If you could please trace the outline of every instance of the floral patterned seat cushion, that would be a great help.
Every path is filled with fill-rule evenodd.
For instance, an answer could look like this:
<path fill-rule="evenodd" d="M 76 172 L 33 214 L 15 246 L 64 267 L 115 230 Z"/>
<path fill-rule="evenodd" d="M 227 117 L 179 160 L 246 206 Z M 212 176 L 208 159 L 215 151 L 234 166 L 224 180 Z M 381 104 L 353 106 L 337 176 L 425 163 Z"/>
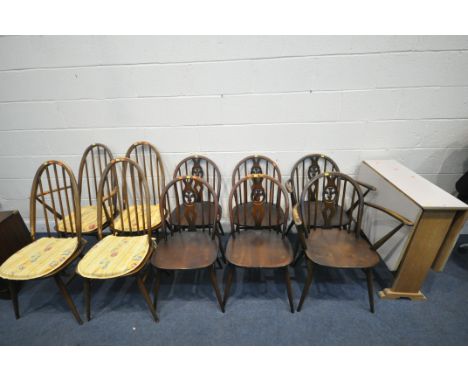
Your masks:
<path fill-rule="evenodd" d="M 121 220 L 120 214 L 115 218 L 113 223 L 114 227 L 114 230 L 121 231 L 130 232 L 129 216 L 130 214 L 130 219 L 131 227 L 133 231 L 137 231 L 137 214 L 140 231 L 143 224 L 143 217 L 146 213 L 146 209 L 140 205 L 133 205 L 128 208 L 123 210 L 121 214 L 122 218 Z M 150 205 L 151 220 L 151 224 L 152 230 L 156 228 L 160 225 L 161 221 L 160 211 L 159 204 L 154 205 Z M 137 208 L 137 213 L 135 213 L 135 208 Z M 122 219 L 123 221 L 123 227 L 122 224 Z"/>
<path fill-rule="evenodd" d="M 79 263 L 76 271 L 83 277 L 94 279 L 105 279 L 123 276 L 131 272 L 141 265 L 148 253 L 149 248 L 148 235 L 129 237 L 120 237 L 111 235 L 106 237 L 92 247 Z"/>
<path fill-rule="evenodd" d="M 82 229 L 82 233 L 87 233 L 95 231 L 97 228 L 97 206 L 85 206 L 81 208 Z M 71 232 L 70 216 L 66 215 L 64 219 L 59 221 L 57 227 L 57 231 L 62 232 Z M 102 219 L 103 225 L 107 220 L 103 209 L 102 214 Z M 74 228 L 75 224 L 74 214 L 71 214 L 71 220 Z"/>
<path fill-rule="evenodd" d="M 46 276 L 64 264 L 76 250 L 78 246 L 78 238 L 40 238 L 20 250 L 14 254 L 3 263 L 0 268 L 0 277 L 5 279 L 14 280 L 30 280 Z"/>

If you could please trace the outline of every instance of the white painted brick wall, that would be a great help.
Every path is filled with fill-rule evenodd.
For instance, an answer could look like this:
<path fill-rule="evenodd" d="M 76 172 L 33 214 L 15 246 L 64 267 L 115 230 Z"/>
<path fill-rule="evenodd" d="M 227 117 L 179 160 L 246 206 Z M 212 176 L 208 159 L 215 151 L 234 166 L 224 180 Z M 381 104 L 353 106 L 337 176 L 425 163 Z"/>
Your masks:
<path fill-rule="evenodd" d="M 468 37 L 464 36 L 208 36 L 129 36 L 123 37 L 101 36 L 0 37 L 0 209 L 18 209 L 28 219 L 28 197 L 33 176 L 38 165 L 46 159 L 62 159 L 77 171 L 81 153 L 92 142 L 104 142 L 116 155 L 123 154 L 132 142 L 143 139 L 152 141 L 162 152 L 167 174 L 171 175 L 177 162 L 187 155 L 197 152 L 207 154 L 220 166 L 224 180 L 222 202 L 225 206 L 233 166 L 243 157 L 254 152 L 266 154 L 277 160 L 286 180 L 294 161 L 309 152 L 324 152 L 336 159 L 343 171 L 354 174 L 362 159 L 394 158 L 450 192 L 454 192 L 454 183 L 468 167 Z"/>

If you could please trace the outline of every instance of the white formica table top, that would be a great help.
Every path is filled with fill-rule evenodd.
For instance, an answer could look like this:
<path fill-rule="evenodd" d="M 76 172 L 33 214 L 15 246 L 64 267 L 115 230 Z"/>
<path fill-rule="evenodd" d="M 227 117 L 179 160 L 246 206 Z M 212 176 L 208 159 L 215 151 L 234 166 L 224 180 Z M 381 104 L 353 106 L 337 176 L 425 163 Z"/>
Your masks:
<path fill-rule="evenodd" d="M 468 209 L 468 205 L 464 203 L 452 195 L 411 170 L 395 160 L 365 160 L 363 163 L 368 166 L 390 183 L 411 199 L 423 209 Z"/>

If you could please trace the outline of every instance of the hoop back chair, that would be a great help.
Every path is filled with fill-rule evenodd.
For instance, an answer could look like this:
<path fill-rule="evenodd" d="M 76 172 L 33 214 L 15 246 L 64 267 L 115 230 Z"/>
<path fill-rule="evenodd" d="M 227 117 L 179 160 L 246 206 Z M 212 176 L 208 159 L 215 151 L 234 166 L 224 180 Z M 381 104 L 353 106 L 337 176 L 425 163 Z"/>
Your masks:
<path fill-rule="evenodd" d="M 292 214 L 298 230 L 301 247 L 306 256 L 308 272 L 306 281 L 297 310 L 300 311 L 311 284 L 315 265 L 334 268 L 350 268 L 361 269 L 366 273 L 370 308 L 372 314 L 374 310 L 372 268 L 379 263 L 380 259 L 376 251 L 382 245 L 402 227 L 413 223 L 397 213 L 380 206 L 366 202 L 359 183 L 347 175 L 334 172 L 325 172 L 314 177 L 306 184 L 301 194 L 299 202 Z M 361 227 L 364 206 L 375 208 L 391 216 L 400 222 L 397 226 L 372 245 L 361 234 Z M 319 227 L 313 224 L 312 219 L 316 219 L 320 215 L 324 225 Z M 350 222 L 345 229 L 343 224 L 347 214 Z M 310 213 L 310 206 L 311 202 L 316 215 Z M 338 210 L 337 205 L 343 207 Z"/>
<path fill-rule="evenodd" d="M 210 279 L 221 309 L 224 312 L 221 296 L 217 283 L 214 265 L 217 259 L 219 243 L 217 228 L 218 224 L 219 208 L 217 195 L 212 186 L 202 178 L 195 176 L 180 176 L 173 179 L 165 188 L 161 197 L 161 216 L 163 216 L 163 227 L 164 239 L 160 241 L 151 261 L 155 271 L 154 300 L 154 309 L 156 309 L 160 282 L 160 274 L 159 270 L 170 271 L 208 269 L 210 273 Z M 166 233 L 170 230 L 170 236 Z"/>
<path fill-rule="evenodd" d="M 102 176 L 103 171 L 111 160 L 113 159 L 113 155 L 108 147 L 98 142 L 87 147 L 84 152 L 80 163 L 78 175 L 78 188 L 80 196 L 82 227 L 82 234 L 87 235 L 95 235 L 97 232 L 97 196 L 99 183 Z M 60 222 L 56 229 L 62 233 L 70 233 L 69 227 L 66 227 L 64 223 Z M 104 216 L 104 223 L 107 224 L 107 220 Z M 67 220 L 68 216 L 64 218 Z"/>
<path fill-rule="evenodd" d="M 74 316 L 78 323 L 82 325 L 82 321 L 63 280 L 59 274 L 77 258 L 83 249 L 85 242 L 81 236 L 81 216 L 78 187 L 72 169 L 62 162 L 54 160 L 50 160 L 40 165 L 33 180 L 30 197 L 30 223 L 32 243 L 21 249 L 4 262 L 0 268 L 0 277 L 8 281 L 16 318 L 20 318 L 16 283 L 22 281 L 43 279 L 53 277 Z M 37 225 L 38 215 L 43 217 L 47 236 L 37 238 Z M 61 223 L 69 233 L 67 237 L 54 237 L 53 227 L 59 227 Z"/>
<path fill-rule="evenodd" d="M 150 195 L 150 201 L 152 229 L 153 231 L 158 229 L 161 225 L 161 218 L 159 214 L 159 200 L 165 184 L 165 177 L 163 165 L 160 154 L 154 145 L 146 141 L 138 141 L 131 145 L 127 150 L 126 157 L 135 161 L 141 168 L 144 174 L 148 184 Z M 128 222 L 124 221 L 124 225 L 115 224 L 117 231 L 124 232 L 128 232 L 130 231 Z"/>
<path fill-rule="evenodd" d="M 191 155 L 179 162 L 174 171 L 173 178 L 174 179 L 178 177 L 189 176 L 195 176 L 203 179 L 211 186 L 217 197 L 219 202 L 222 179 L 221 173 L 217 165 L 210 159 L 205 156 L 199 155 Z M 211 217 L 208 219 L 200 213 L 200 198 L 202 191 L 201 189 L 197 190 L 196 201 L 196 205 L 199 210 L 195 224 L 197 226 L 202 226 L 205 222 L 209 222 L 211 225 Z M 222 226 L 220 222 L 220 218 L 222 214 L 221 206 L 218 206 L 218 222 L 217 222 L 220 233 L 224 234 Z M 208 208 L 207 203 L 213 204 L 213 201 L 209 202 L 207 200 L 203 201 L 204 206 L 204 210 L 214 212 L 213 207 Z M 180 227 L 184 226 L 181 221 Z M 171 213 L 175 213 L 175 210 Z"/>
<path fill-rule="evenodd" d="M 231 236 L 226 247 L 226 258 L 229 265 L 223 304 L 226 304 L 232 282 L 235 267 L 247 268 L 270 269 L 280 268 L 284 270 L 290 308 L 291 312 L 294 312 L 291 286 L 288 268 L 293 258 L 293 252 L 289 241 L 285 236 L 289 206 L 287 192 L 283 185 L 277 180 L 268 175 L 255 173 L 245 177 L 234 184 L 229 197 L 229 208 L 231 228 Z M 249 202 L 251 206 L 250 210 L 245 209 L 244 213 L 249 214 L 249 218 L 253 223 L 253 227 L 239 227 L 238 223 L 240 211 Z M 265 229 L 264 221 L 267 220 L 270 229 Z M 281 209 L 285 213 L 280 213 Z M 276 210 L 276 214 L 271 213 Z"/>
<path fill-rule="evenodd" d="M 251 228 L 257 228 L 260 226 L 266 228 L 275 228 L 274 222 L 283 220 L 284 211 L 282 207 L 276 208 L 271 200 L 263 205 L 266 212 L 263 219 L 259 225 L 254 221 L 252 213 L 254 208 L 253 200 L 246 200 L 244 193 L 238 192 L 236 195 L 236 201 L 233 213 L 235 226 L 236 229 Z M 252 155 L 245 158 L 238 163 L 234 169 L 232 176 L 232 188 L 238 182 L 248 176 L 258 174 L 265 174 L 282 183 L 281 173 L 277 164 L 271 159 L 265 156 L 257 155 Z M 268 186 L 270 186 L 270 182 L 265 182 L 266 186 L 265 192 L 269 194 Z"/>
<path fill-rule="evenodd" d="M 341 172 L 336 162 L 328 156 L 318 153 L 313 154 L 309 154 L 299 159 L 294 165 L 292 169 L 290 179 L 286 182 L 286 187 L 290 195 L 292 207 L 296 206 L 301 195 L 305 187 L 311 179 L 322 173 L 329 172 Z M 310 190 L 311 194 L 306 203 L 306 210 L 309 206 L 307 213 L 314 218 L 309 219 L 312 226 L 319 227 L 324 225 L 325 223 L 321 214 L 315 214 L 314 192 L 313 188 L 318 186 L 316 183 Z M 341 223 L 338 218 L 341 214 L 341 206 L 337 199 L 335 207 L 338 213 L 334 214 L 334 218 L 330 225 L 338 227 L 339 225 L 346 226 L 350 221 L 348 214 L 345 214 Z M 372 190 L 376 190 L 373 186 L 357 181 L 355 181 L 364 188 L 363 198 Z M 288 234 L 294 223 L 294 221 L 291 221 L 287 231 Z M 323 201 L 319 199 L 318 204 L 320 208 Z"/>
<path fill-rule="evenodd" d="M 145 286 L 146 277 L 144 273 L 145 268 L 154 250 L 154 244 L 151 236 L 153 225 L 151 221 L 150 193 L 144 172 L 136 162 L 128 158 L 117 158 L 110 161 L 103 173 L 98 190 L 97 210 L 98 214 L 98 233 L 99 242 L 90 249 L 79 263 L 76 272 L 84 278 L 84 291 L 87 320 L 91 319 L 91 280 L 104 280 L 135 276 L 138 287 L 146 302 L 155 321 L 159 320 L 153 306 L 148 292 Z M 105 216 L 110 223 L 113 234 L 103 237 L 104 220 Z M 127 219 L 129 232 L 119 232 L 113 225 L 119 223 L 123 226 L 123 219 Z M 113 216 L 117 216 L 114 220 L 110 219 Z M 114 200 L 108 204 L 108 200 Z"/>

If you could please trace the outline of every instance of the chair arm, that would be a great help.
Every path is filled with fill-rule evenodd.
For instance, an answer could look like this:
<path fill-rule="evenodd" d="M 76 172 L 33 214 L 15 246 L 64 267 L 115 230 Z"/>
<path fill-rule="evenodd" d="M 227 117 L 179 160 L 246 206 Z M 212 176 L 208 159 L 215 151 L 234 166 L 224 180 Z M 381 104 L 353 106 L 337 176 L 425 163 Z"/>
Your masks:
<path fill-rule="evenodd" d="M 290 179 L 286 182 L 285 187 L 286 189 L 289 194 L 290 194 L 291 202 L 293 206 L 296 205 L 297 202 L 296 197 L 294 193 L 293 184 L 291 179 Z"/>
<path fill-rule="evenodd" d="M 399 214 L 393 211 L 381 206 L 367 202 L 364 202 L 365 205 L 376 209 L 385 213 L 394 218 L 400 222 L 397 226 L 382 237 L 371 246 L 372 249 L 376 250 L 380 247 L 386 242 L 397 232 L 405 225 L 409 226 L 413 226 L 414 224 L 413 222 Z"/>
<path fill-rule="evenodd" d="M 292 214 L 293 220 L 295 225 L 298 226 L 302 226 L 302 221 L 300 217 L 299 211 L 299 207 L 300 206 L 296 205 L 293 207 Z"/>
<path fill-rule="evenodd" d="M 394 211 L 386 208 L 382 206 L 367 202 L 364 202 L 364 205 L 374 208 L 383 212 L 391 216 L 397 220 L 398 220 L 403 224 L 409 226 L 413 226 L 414 224 L 415 223 L 408 219 Z"/>

